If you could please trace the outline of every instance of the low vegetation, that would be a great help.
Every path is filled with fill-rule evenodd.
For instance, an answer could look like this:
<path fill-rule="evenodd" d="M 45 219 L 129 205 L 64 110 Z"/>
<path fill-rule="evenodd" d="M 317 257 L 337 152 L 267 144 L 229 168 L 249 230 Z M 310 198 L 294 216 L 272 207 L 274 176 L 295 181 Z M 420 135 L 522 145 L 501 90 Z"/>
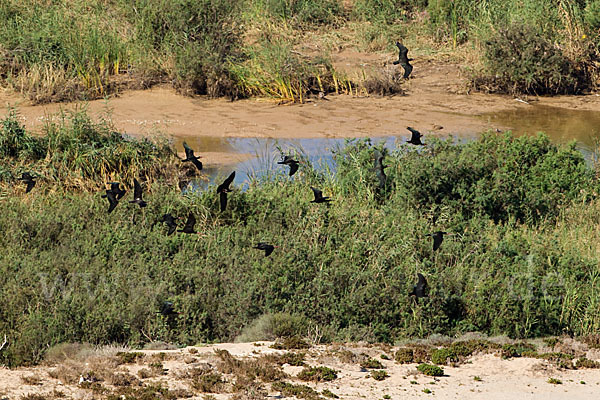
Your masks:
<path fill-rule="evenodd" d="M 0 35 L 0 82 L 38 102 L 100 98 L 127 88 L 145 88 L 161 82 L 169 82 L 183 94 L 231 97 L 265 96 L 284 101 L 304 101 L 309 95 L 332 92 L 354 94 L 393 94 L 402 92 L 400 80 L 384 68 L 366 68 L 350 77 L 334 68 L 331 54 L 347 47 L 363 51 L 395 53 L 394 41 L 400 40 L 413 44 L 422 55 L 441 51 L 463 57 L 460 47 L 472 52 L 479 61 L 472 72 L 472 86 L 480 90 L 517 93 L 574 93 L 594 88 L 598 80 L 598 55 L 600 8 L 598 1 L 494 0 L 410 0 L 398 2 L 367 0 L 288 1 L 216 0 L 189 1 L 137 0 L 54 1 L 40 8 L 37 0 L 5 0 L 0 5 L 0 16 L 5 25 Z"/>
<path fill-rule="evenodd" d="M 78 125 L 77 133 L 40 139 L 25 132 L 13 115 L 2 121 L 2 165 L 0 229 L 0 330 L 10 342 L 0 353 L 0 364 L 17 365 L 41 362 L 47 349 L 61 342 L 120 343 L 140 348 L 149 342 L 166 342 L 181 345 L 232 340 L 244 332 L 278 338 L 280 348 L 305 348 L 310 344 L 301 337 L 318 326 L 321 341 L 365 340 L 391 343 L 403 337 L 421 337 L 436 333 L 454 335 L 471 331 L 522 338 L 572 332 L 594 346 L 598 344 L 598 246 L 593 240 L 600 212 L 596 174 L 573 145 L 556 146 L 545 136 L 515 138 L 510 135 L 485 134 L 480 140 L 458 145 L 449 140 L 431 140 L 426 148 L 416 150 L 403 144 L 391 152 L 366 140 L 354 140 L 334 152 L 335 170 L 314 169 L 307 159 L 292 181 L 283 172 L 258 175 L 245 190 L 237 188 L 231 193 L 227 211 L 221 214 L 214 190 L 179 192 L 181 165 L 169 147 L 126 139 L 82 114 L 55 124 L 55 132 L 68 132 Z M 128 182 L 131 174 L 145 176 L 148 206 L 142 210 L 122 201 L 111 214 L 106 214 L 108 203 L 100 197 L 108 180 Z M 166 235 L 165 227 L 155 222 L 167 211 L 182 217 L 191 211 L 196 215 L 198 235 Z M 455 344 L 434 356 L 442 364 L 485 349 L 488 344 L 475 341 Z M 432 349 L 407 345 L 394 354 L 397 362 L 432 362 Z M 372 171 L 374 147 L 385 154 L 387 185 L 381 191 Z M 416 281 L 416 271 L 428 276 L 428 297 L 416 301 L 408 295 Z M 269 258 L 259 257 L 250 247 L 266 238 L 280 246 Z M 310 185 L 320 188 L 334 199 L 330 207 L 311 204 Z M 27 170 L 40 176 L 37 186 L 27 195 L 16 176 Z M 426 234 L 439 228 L 452 233 L 435 253 Z M 515 344 L 501 350 L 511 358 L 535 349 Z M 172 302 L 179 315 L 166 317 L 157 312 L 165 300 Z M 279 373 L 266 368 L 259 379 L 270 382 Z M 114 145 L 124 150 L 112 155 Z"/>

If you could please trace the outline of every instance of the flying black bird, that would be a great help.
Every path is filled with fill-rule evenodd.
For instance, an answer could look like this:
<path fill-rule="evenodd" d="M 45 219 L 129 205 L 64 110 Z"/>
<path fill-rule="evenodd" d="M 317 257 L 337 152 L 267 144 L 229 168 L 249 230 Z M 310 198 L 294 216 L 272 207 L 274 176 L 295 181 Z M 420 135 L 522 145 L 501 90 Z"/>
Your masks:
<path fill-rule="evenodd" d="M 387 178 L 385 174 L 384 168 L 388 167 L 384 165 L 383 166 L 383 162 L 384 156 L 377 150 L 374 151 L 375 158 L 374 165 L 374 169 L 376 173 L 377 177 L 379 181 L 379 189 L 384 189 L 385 187 L 386 180 Z"/>
<path fill-rule="evenodd" d="M 278 162 L 278 164 L 286 165 L 290 166 L 289 176 L 291 176 L 295 174 L 298 169 L 299 163 L 296 159 L 295 161 L 291 156 L 284 156 L 282 160 L 283 161 Z"/>
<path fill-rule="evenodd" d="M 424 145 L 426 144 L 422 143 L 420 138 L 424 136 L 421 133 L 415 129 L 411 127 L 407 127 L 407 128 L 412 134 L 411 139 L 406 142 L 415 145 Z"/>
<path fill-rule="evenodd" d="M 396 46 L 398 47 L 399 51 L 399 56 L 398 60 L 393 62 L 394 65 L 400 64 L 403 68 L 405 72 L 404 72 L 403 78 L 408 79 L 413 69 L 412 65 L 408 62 L 413 60 L 407 57 L 408 50 L 405 46 L 398 42 L 396 42 Z"/>
<path fill-rule="evenodd" d="M 183 229 L 182 230 L 178 230 L 178 232 L 188 233 L 189 234 L 193 234 L 197 233 L 194 229 L 195 223 L 196 225 L 196 220 L 193 214 L 193 213 L 190 212 L 189 216 Z"/>
<path fill-rule="evenodd" d="M 161 306 L 159 313 L 166 317 L 170 317 L 171 316 L 180 314 L 181 313 L 176 311 L 175 312 L 173 303 L 169 301 L 164 301 Z"/>
<path fill-rule="evenodd" d="M 221 212 L 225 211 L 227 204 L 227 193 L 232 191 L 229 187 L 232 183 L 235 177 L 235 171 L 229 175 L 229 176 L 222 184 L 217 187 L 217 192 L 220 196 L 220 206 Z"/>
<path fill-rule="evenodd" d="M 260 242 L 254 247 L 252 248 L 262 250 L 265 252 L 265 257 L 268 257 L 274 250 L 274 249 L 276 246 L 261 242 Z"/>
<path fill-rule="evenodd" d="M 166 224 L 168 227 L 167 235 L 172 235 L 175 231 L 177 227 L 176 221 L 177 217 L 174 217 L 169 213 L 165 214 L 164 214 L 158 222 L 162 222 Z"/>
<path fill-rule="evenodd" d="M 202 170 L 203 167 L 202 162 L 199 161 L 200 156 L 195 156 L 194 153 L 193 149 L 192 149 L 188 146 L 186 142 L 184 142 L 183 145 L 185 150 L 186 158 L 182 160 L 182 162 L 186 162 L 190 161 L 196 166 L 198 170 Z"/>
<path fill-rule="evenodd" d="M 107 211 L 109 213 L 110 213 L 115 209 L 118 204 L 118 200 L 115 194 L 112 190 L 105 190 L 106 194 L 101 196 L 103 198 L 107 198 L 109 202 L 109 207 Z"/>
<path fill-rule="evenodd" d="M 134 177 L 134 200 L 128 202 L 131 203 L 135 203 L 139 205 L 140 207 L 144 207 L 148 205 L 147 204 L 142 198 L 142 188 L 139 182 Z"/>
<path fill-rule="evenodd" d="M 36 183 L 35 179 L 31 176 L 29 172 L 23 172 L 21 177 L 16 179 L 23 181 L 26 185 L 27 185 L 25 194 L 26 193 L 28 193 L 32 190 Z"/>
<path fill-rule="evenodd" d="M 429 234 L 425 235 L 433 237 L 433 251 L 434 251 L 438 250 L 441 245 L 443 241 L 443 236 L 448 233 L 447 232 L 439 231 Z"/>
<path fill-rule="evenodd" d="M 332 200 L 328 197 L 324 197 L 322 194 L 322 191 L 313 187 L 311 187 L 312 190 L 314 194 L 315 199 L 310 202 L 313 203 L 327 203 L 331 201 Z"/>
<path fill-rule="evenodd" d="M 119 182 L 110 182 L 111 188 L 110 190 L 113 192 L 117 200 L 119 200 L 124 196 L 127 191 L 119 187 Z"/>
<path fill-rule="evenodd" d="M 426 292 L 427 288 L 427 282 L 425 278 L 421 273 L 417 273 L 418 277 L 418 281 L 416 285 L 414 286 L 412 291 L 413 292 L 409 293 L 409 296 L 415 295 L 418 302 L 418 298 L 428 297 L 427 296 Z"/>

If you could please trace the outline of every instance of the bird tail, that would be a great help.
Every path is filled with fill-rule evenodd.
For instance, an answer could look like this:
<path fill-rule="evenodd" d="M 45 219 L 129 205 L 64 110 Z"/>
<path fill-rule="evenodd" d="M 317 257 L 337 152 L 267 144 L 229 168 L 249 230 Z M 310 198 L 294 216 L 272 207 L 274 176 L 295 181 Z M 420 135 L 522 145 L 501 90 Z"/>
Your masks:
<path fill-rule="evenodd" d="M 393 65 L 396 65 L 400 63 L 400 62 L 401 61 L 397 60 L 393 62 Z"/>

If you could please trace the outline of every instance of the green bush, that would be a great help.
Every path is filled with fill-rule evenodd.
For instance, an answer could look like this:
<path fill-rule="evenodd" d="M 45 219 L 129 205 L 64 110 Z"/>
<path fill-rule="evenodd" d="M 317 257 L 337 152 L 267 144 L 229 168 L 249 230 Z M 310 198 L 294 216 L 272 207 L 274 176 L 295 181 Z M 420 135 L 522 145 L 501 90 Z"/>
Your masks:
<path fill-rule="evenodd" d="M 306 367 L 297 375 L 298 379 L 306 381 L 325 382 L 331 381 L 337 379 L 337 371 L 327 367 L 321 366 L 317 367 Z"/>
<path fill-rule="evenodd" d="M 413 350 L 409 348 L 399 348 L 395 354 L 395 361 L 401 364 L 405 364 L 414 362 L 414 357 Z"/>
<path fill-rule="evenodd" d="M 537 28 L 529 24 L 515 23 L 506 27 L 495 30 L 485 42 L 483 58 L 486 66 L 483 75 L 474 78 L 473 82 L 476 88 L 485 88 L 491 91 L 508 93 L 559 94 L 577 93 L 586 87 L 586 76 L 579 76 L 577 65 L 567 57 L 562 49 L 557 48 L 551 39 Z"/>
<path fill-rule="evenodd" d="M 431 360 L 434 364 L 443 365 L 449 362 L 458 362 L 458 357 L 452 349 L 448 348 L 443 348 L 439 349 L 432 350 L 431 356 Z"/>
<path fill-rule="evenodd" d="M 444 375 L 444 371 L 441 367 L 434 365 L 424 363 L 419 365 L 418 365 L 417 369 L 424 374 L 430 376 L 442 376 Z"/>

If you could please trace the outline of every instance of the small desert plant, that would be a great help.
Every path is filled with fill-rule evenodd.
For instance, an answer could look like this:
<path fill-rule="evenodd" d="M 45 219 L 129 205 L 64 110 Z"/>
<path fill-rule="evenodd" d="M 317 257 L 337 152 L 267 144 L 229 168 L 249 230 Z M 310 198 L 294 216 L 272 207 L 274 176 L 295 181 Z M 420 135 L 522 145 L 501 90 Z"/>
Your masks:
<path fill-rule="evenodd" d="M 370 374 L 372 378 L 378 381 L 381 381 L 390 376 L 389 375 L 385 370 L 375 370 L 370 372 Z"/>
<path fill-rule="evenodd" d="M 594 361 L 584 357 L 581 357 L 575 361 L 575 366 L 577 369 L 584 368 L 600 368 L 600 362 Z"/>
<path fill-rule="evenodd" d="M 562 384 L 562 381 L 560 379 L 554 378 L 549 378 L 547 382 L 551 384 Z"/>
<path fill-rule="evenodd" d="M 335 380 L 337 377 L 337 371 L 327 367 L 323 366 L 316 367 L 306 367 L 299 373 L 297 377 L 302 380 L 306 381 L 325 382 Z"/>
<path fill-rule="evenodd" d="M 396 352 L 394 357 L 395 361 L 401 364 L 405 364 L 414 362 L 414 354 L 412 349 L 408 348 L 401 348 L 396 351 Z"/>
<path fill-rule="evenodd" d="M 430 364 L 423 363 L 418 366 L 417 369 L 424 374 L 430 376 L 443 376 L 444 372 L 442 368 L 438 366 Z"/>
<path fill-rule="evenodd" d="M 373 358 L 369 357 L 368 357 L 360 363 L 361 368 L 370 369 L 380 369 L 385 368 L 381 362 Z"/>
<path fill-rule="evenodd" d="M 311 346 L 303 339 L 297 336 L 292 337 L 286 337 L 281 340 L 277 340 L 271 347 L 275 349 L 283 350 L 298 349 L 305 349 Z"/>

